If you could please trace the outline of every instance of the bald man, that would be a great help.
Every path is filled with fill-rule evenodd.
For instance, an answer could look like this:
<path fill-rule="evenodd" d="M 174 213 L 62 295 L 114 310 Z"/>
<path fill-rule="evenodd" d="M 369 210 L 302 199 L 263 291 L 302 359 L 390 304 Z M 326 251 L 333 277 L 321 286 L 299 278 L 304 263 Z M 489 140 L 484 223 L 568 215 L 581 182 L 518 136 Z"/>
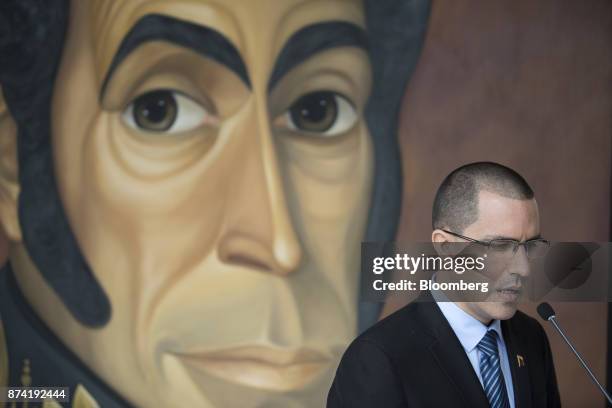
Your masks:
<path fill-rule="evenodd" d="M 441 292 L 428 293 L 419 301 L 411 304 L 384 319 L 355 339 L 344 354 L 328 396 L 328 408 L 405 408 L 438 407 L 492 408 L 560 407 L 560 400 L 550 347 L 545 333 L 538 321 L 517 310 L 523 282 L 530 276 L 530 259 L 545 256 L 549 242 L 541 238 L 538 206 L 532 190 L 525 180 L 513 170 L 495 163 L 479 162 L 460 167 L 447 176 L 437 191 L 433 207 L 432 243 L 468 242 L 482 247 L 488 255 L 504 260 L 503 267 L 487 272 L 492 287 L 484 302 L 451 301 Z"/>

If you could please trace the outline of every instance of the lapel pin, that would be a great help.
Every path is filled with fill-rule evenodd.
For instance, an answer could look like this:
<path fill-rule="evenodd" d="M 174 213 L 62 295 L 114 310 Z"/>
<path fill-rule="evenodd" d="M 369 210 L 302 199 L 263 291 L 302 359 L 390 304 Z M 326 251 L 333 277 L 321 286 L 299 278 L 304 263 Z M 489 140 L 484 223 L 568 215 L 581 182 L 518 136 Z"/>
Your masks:
<path fill-rule="evenodd" d="M 522 367 L 525 366 L 525 360 L 523 356 L 518 354 L 515 356 L 517 357 L 517 361 L 518 367 Z"/>

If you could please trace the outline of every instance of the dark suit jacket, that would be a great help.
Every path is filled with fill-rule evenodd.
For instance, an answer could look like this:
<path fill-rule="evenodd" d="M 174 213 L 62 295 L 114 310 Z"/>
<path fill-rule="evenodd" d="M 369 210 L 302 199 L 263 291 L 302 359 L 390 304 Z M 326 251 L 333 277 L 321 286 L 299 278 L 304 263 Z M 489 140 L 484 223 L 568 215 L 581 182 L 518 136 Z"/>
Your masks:
<path fill-rule="evenodd" d="M 457 337 L 437 305 L 433 302 L 414 302 L 382 320 L 355 339 L 343 356 L 328 396 L 327 408 L 397 408 L 446 407 L 485 408 L 489 406 L 485 393 L 471 364 Z M 508 353 L 513 383 L 516 408 L 527 408 L 560 407 L 560 400 L 549 342 L 543 329 L 537 321 L 521 312 L 517 312 L 513 318 L 502 322 L 502 330 Z"/>

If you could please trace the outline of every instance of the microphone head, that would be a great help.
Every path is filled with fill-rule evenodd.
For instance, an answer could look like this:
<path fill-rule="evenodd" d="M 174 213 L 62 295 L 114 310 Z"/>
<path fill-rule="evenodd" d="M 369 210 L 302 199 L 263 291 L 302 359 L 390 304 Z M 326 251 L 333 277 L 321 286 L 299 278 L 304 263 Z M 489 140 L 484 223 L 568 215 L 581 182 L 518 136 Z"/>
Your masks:
<path fill-rule="evenodd" d="M 537 311 L 541 318 L 547 321 L 551 318 L 555 317 L 555 313 L 553 309 L 548 302 L 544 302 L 537 306 Z"/>

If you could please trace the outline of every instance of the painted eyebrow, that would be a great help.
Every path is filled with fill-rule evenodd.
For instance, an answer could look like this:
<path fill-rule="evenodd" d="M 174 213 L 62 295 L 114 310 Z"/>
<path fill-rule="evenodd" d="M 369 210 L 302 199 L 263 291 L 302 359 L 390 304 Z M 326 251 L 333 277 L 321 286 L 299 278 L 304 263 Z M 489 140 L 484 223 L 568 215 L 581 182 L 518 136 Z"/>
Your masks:
<path fill-rule="evenodd" d="M 268 83 L 268 90 L 269 92 L 286 73 L 316 53 L 335 47 L 352 46 L 359 47 L 367 51 L 369 48 L 367 35 L 364 29 L 355 24 L 343 21 L 329 21 L 306 26 L 292 35 L 284 45 L 277 59 Z"/>
<path fill-rule="evenodd" d="M 251 86 L 247 71 L 246 66 L 235 46 L 222 34 L 208 27 L 181 20 L 168 16 L 156 14 L 148 14 L 143 17 L 134 25 L 123 39 L 119 48 L 114 56 L 101 88 L 100 95 L 101 99 L 114 72 L 125 58 L 140 45 L 144 43 L 157 40 L 170 42 L 191 49 L 224 65 L 236 74 L 250 88 Z"/>

